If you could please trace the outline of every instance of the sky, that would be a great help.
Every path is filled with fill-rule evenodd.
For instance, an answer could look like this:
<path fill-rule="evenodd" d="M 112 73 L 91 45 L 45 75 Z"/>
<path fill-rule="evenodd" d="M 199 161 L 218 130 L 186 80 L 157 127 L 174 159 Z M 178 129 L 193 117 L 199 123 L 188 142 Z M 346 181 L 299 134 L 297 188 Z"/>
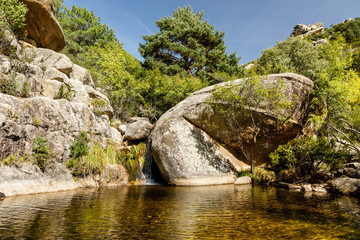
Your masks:
<path fill-rule="evenodd" d="M 284 41 L 289 37 L 295 25 L 302 23 L 307 25 L 319 22 L 324 23 L 324 27 L 339 23 L 348 18 L 360 17 L 360 0 L 245 0 L 130 0 L 65 0 L 64 5 L 68 7 L 75 5 L 94 11 L 95 15 L 101 18 L 102 22 L 107 24 L 114 29 L 117 37 L 123 45 L 124 49 L 139 60 L 143 60 L 138 51 L 139 44 L 144 42 L 141 36 L 153 34 L 159 30 L 154 22 L 165 16 L 171 16 L 174 9 L 190 5 L 196 11 L 204 11 L 204 20 L 215 26 L 215 30 L 225 31 L 225 43 L 227 47 L 227 53 L 237 52 L 237 56 L 241 57 L 240 63 L 244 64 L 259 57 L 263 50 L 276 45 L 277 41 Z"/>

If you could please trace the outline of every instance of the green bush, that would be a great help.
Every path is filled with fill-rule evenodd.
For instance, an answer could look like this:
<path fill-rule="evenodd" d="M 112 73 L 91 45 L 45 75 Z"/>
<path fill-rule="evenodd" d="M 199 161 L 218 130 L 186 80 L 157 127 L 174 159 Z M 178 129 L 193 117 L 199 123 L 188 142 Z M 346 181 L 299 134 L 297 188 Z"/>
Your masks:
<path fill-rule="evenodd" d="M 71 88 L 69 85 L 63 84 L 62 84 L 59 89 L 59 90 L 56 95 L 55 98 L 56 99 L 65 99 L 69 101 L 70 101 L 72 97 L 72 93 Z"/>
<path fill-rule="evenodd" d="M 89 145 L 88 147 L 89 140 L 85 131 L 81 131 L 74 142 L 73 143 L 70 147 L 70 149 L 71 155 L 73 159 L 78 159 L 82 157 L 87 155 L 89 152 Z"/>
<path fill-rule="evenodd" d="M 25 23 L 25 16 L 28 10 L 25 4 L 18 0 L 0 0 L 0 28 L 4 28 L 7 24 L 9 26 L 11 30 L 15 33 L 15 35 L 19 36 L 23 35 L 21 30 Z"/>
<path fill-rule="evenodd" d="M 134 181 L 140 177 L 142 173 L 142 169 L 144 164 L 144 157 L 146 150 L 146 144 L 142 143 L 140 143 L 140 144 L 136 146 L 132 146 L 130 149 L 126 148 L 122 149 L 118 155 L 117 156 L 117 161 L 123 165 L 127 171 L 129 175 L 129 179 L 130 181 Z"/>
<path fill-rule="evenodd" d="M 333 140 L 329 141 L 325 137 L 320 137 L 316 139 L 311 137 L 301 136 L 296 139 L 291 141 L 284 145 L 279 146 L 277 150 L 270 154 L 271 164 L 272 168 L 275 172 L 277 179 L 282 181 L 293 182 L 300 180 L 303 181 L 311 181 L 313 176 L 320 170 L 331 171 L 335 171 L 339 166 L 349 155 L 343 151 L 337 149 Z"/>
<path fill-rule="evenodd" d="M 46 169 L 44 168 L 49 164 L 49 160 L 55 155 L 51 152 L 49 145 L 49 143 L 47 139 L 41 136 L 40 136 L 36 138 L 35 138 L 33 142 L 32 149 L 33 153 L 32 155 L 35 161 L 35 164 L 42 170 Z"/>
<path fill-rule="evenodd" d="M 26 98 L 30 96 L 30 92 L 31 88 L 30 84 L 27 82 L 23 82 L 22 88 L 21 91 L 21 96 Z"/>
<path fill-rule="evenodd" d="M 16 79 L 14 77 L 10 78 L 7 77 L 3 75 L 4 76 L 0 76 L 0 93 L 2 93 L 16 96 L 16 86 L 17 88 Z"/>
<path fill-rule="evenodd" d="M 80 146 L 85 142 L 79 144 L 77 148 L 79 151 L 76 158 L 72 157 L 70 160 L 65 163 L 68 168 L 71 169 L 73 176 L 82 177 L 93 174 L 101 174 L 107 165 L 116 163 L 116 152 L 113 146 L 108 146 L 105 150 L 99 145 L 93 142 L 93 146 L 86 152 L 82 150 L 86 149 Z"/>

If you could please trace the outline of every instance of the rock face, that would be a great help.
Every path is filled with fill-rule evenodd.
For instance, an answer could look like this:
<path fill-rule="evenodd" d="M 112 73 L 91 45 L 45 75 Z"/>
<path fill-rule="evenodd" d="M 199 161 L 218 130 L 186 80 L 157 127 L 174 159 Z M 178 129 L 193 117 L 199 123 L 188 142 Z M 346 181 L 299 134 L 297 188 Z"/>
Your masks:
<path fill-rule="evenodd" d="M 295 26 L 293 31 L 291 35 L 291 37 L 301 36 L 305 37 L 311 35 L 313 35 L 317 33 L 322 33 L 324 32 L 323 23 L 319 22 L 311 25 L 305 25 L 301 23 Z"/>
<path fill-rule="evenodd" d="M 208 107 L 207 100 L 212 97 L 214 86 L 210 86 L 194 93 L 164 114 L 158 121 L 152 133 L 152 151 L 154 159 L 159 167 L 162 176 L 168 183 L 178 185 L 198 185 L 234 183 L 235 179 L 234 174 L 238 170 L 249 168 L 249 164 L 241 154 L 241 149 L 235 135 L 229 134 L 230 130 L 222 116 L 217 115 Z M 307 78 L 296 74 L 288 73 L 267 76 L 264 82 L 270 84 L 282 80 L 286 88 L 286 96 L 293 100 L 293 107 L 285 112 L 289 114 L 292 124 L 286 129 L 275 131 L 273 126 L 275 122 L 272 116 L 265 116 L 267 127 L 274 130 L 271 138 L 264 136 L 258 137 L 254 151 L 258 160 L 257 164 L 266 163 L 268 154 L 274 150 L 278 145 L 283 144 L 294 137 L 303 130 L 309 112 L 310 94 L 313 87 L 313 82 Z M 244 80 L 234 80 L 234 84 L 241 86 Z M 237 116 L 241 119 L 245 116 Z M 251 134 L 251 128 L 247 128 Z"/>
<path fill-rule="evenodd" d="M 50 149 L 55 155 L 55 166 L 42 172 L 35 165 L 13 166 L 0 166 L 0 190 L 8 196 L 18 194 L 35 193 L 71 189 L 82 186 L 93 186 L 115 184 L 123 184 L 127 182 L 123 179 L 127 176 L 122 166 L 108 166 L 101 176 L 89 177 L 75 184 L 69 172 L 62 163 L 70 158 L 70 146 L 81 131 L 86 131 L 91 138 L 103 147 L 111 144 L 121 148 L 123 139 L 121 133 L 110 125 L 110 119 L 113 115 L 113 110 L 108 99 L 105 95 L 94 89 L 94 84 L 90 75 L 87 70 L 71 62 L 69 58 L 50 49 L 36 48 L 28 44 L 17 42 L 15 37 L 9 32 L 3 31 L 7 34 L 5 38 L 12 41 L 4 41 L 9 44 L 8 48 L 17 55 L 10 57 L 0 53 L 0 85 L 2 93 L 0 93 L 0 161 L 10 156 L 15 159 L 25 159 L 32 154 L 32 146 L 35 138 L 42 136 L 48 140 Z"/>
<path fill-rule="evenodd" d="M 65 46 L 65 37 L 61 28 L 58 22 L 55 17 L 54 13 L 52 0 L 22 0 L 27 6 L 29 10 L 26 16 L 26 25 L 23 29 L 27 31 L 29 38 L 35 41 L 38 47 L 41 47 L 51 49 L 55 51 L 61 51 Z"/>

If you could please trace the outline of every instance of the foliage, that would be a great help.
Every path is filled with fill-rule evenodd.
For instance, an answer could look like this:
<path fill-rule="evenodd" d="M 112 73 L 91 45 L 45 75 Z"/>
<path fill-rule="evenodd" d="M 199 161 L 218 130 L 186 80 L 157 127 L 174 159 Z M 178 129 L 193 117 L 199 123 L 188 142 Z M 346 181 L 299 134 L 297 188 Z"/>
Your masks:
<path fill-rule="evenodd" d="M 32 149 L 33 154 L 32 155 L 35 161 L 35 163 L 40 169 L 44 171 L 45 168 L 48 164 L 50 159 L 54 156 L 50 149 L 48 140 L 42 136 L 38 136 L 40 137 L 35 138 L 33 142 Z"/>
<path fill-rule="evenodd" d="M 275 172 L 278 180 L 290 182 L 294 182 L 300 180 L 311 181 L 311 179 L 322 167 L 322 170 L 333 171 L 337 169 L 339 165 L 344 159 L 350 156 L 342 151 L 336 148 L 334 140 L 328 140 L 324 136 L 317 139 L 310 137 L 302 136 L 284 145 L 279 146 L 278 149 L 269 155 L 271 162 L 272 168 Z"/>
<path fill-rule="evenodd" d="M 217 115 L 222 116 L 230 130 L 228 134 L 237 140 L 245 160 L 251 164 L 251 170 L 253 170 L 256 161 L 253 149 L 259 136 L 264 136 L 268 135 L 270 130 L 265 123 L 267 116 L 273 116 L 279 126 L 287 121 L 288 115 L 287 110 L 292 104 L 292 99 L 287 99 L 282 81 L 271 83 L 267 83 L 260 77 L 251 77 L 243 80 L 241 84 L 237 85 L 232 82 L 216 88 L 213 94 L 213 98 L 207 102 L 211 108 Z M 247 130 L 251 128 L 251 133 Z"/>
<path fill-rule="evenodd" d="M 70 86 L 66 84 L 62 84 L 59 89 L 59 90 L 54 98 L 55 99 L 65 99 L 69 101 L 70 101 L 72 97 L 72 93 L 71 88 Z"/>
<path fill-rule="evenodd" d="M 318 78 L 319 73 L 321 69 L 323 69 L 325 65 L 325 61 L 321 59 L 318 49 L 312 45 L 312 43 L 305 39 L 303 39 L 296 37 L 298 38 L 290 38 L 282 42 L 278 42 L 276 46 L 263 51 L 261 55 L 257 61 L 257 71 L 262 75 L 275 73 L 292 72 L 300 74 L 314 80 Z"/>
<path fill-rule="evenodd" d="M 86 148 L 81 148 L 81 146 L 77 146 L 79 151 L 77 159 L 73 157 L 65 163 L 68 168 L 71 169 L 73 176 L 83 177 L 88 175 L 97 174 L 101 174 L 107 165 L 116 163 L 116 152 L 113 146 L 108 146 L 104 149 L 94 141 L 92 145 L 87 152 L 83 151 Z"/>
<path fill-rule="evenodd" d="M 25 4 L 22 2 L 18 0 L 0 0 L 0 29 L 1 29 L 8 25 L 15 35 L 20 36 L 21 36 L 22 32 L 21 30 L 25 23 L 25 16 L 28 10 Z"/>
<path fill-rule="evenodd" d="M 113 41 L 104 46 L 98 44 L 92 45 L 85 54 L 86 61 L 85 65 L 89 68 L 91 73 L 95 80 L 96 84 L 106 91 L 116 116 L 120 116 L 125 115 L 124 112 L 131 112 L 135 111 L 136 104 L 133 103 L 139 102 L 140 94 L 144 88 L 144 84 L 136 79 L 136 77 L 141 70 L 141 63 L 133 57 L 122 48 L 122 45 L 117 42 Z"/>
<path fill-rule="evenodd" d="M 193 77 L 189 75 L 182 76 L 178 75 L 170 76 L 162 74 L 158 69 L 154 70 L 149 70 L 144 73 L 144 77 L 141 79 L 144 83 L 144 88 L 141 94 L 140 110 L 140 114 L 153 120 L 157 120 L 162 114 L 182 100 L 186 98 L 189 94 L 200 89 L 204 86 L 199 78 Z"/>
<path fill-rule="evenodd" d="M 12 95 L 16 95 L 16 88 L 17 84 L 16 83 L 16 79 L 14 78 L 10 78 L 4 75 L 0 77 L 0 92 L 6 94 Z"/>
<path fill-rule="evenodd" d="M 127 171 L 129 175 L 129 179 L 130 181 L 134 181 L 141 176 L 142 172 L 142 168 L 144 164 L 144 157 L 146 150 L 146 144 L 142 143 L 138 144 L 140 145 L 135 145 L 130 147 L 130 150 L 129 148 L 125 148 L 121 151 L 120 152 L 117 157 L 117 161 L 123 165 Z"/>
<path fill-rule="evenodd" d="M 21 96 L 25 98 L 29 97 L 30 96 L 31 86 L 28 82 L 25 81 L 25 83 L 24 81 L 22 87 L 21 92 Z"/>
<path fill-rule="evenodd" d="M 41 124 L 41 120 L 39 118 L 35 117 L 33 117 L 32 120 L 32 124 L 36 126 L 40 126 Z"/>
<path fill-rule="evenodd" d="M 149 69 L 160 69 L 162 73 L 173 75 L 184 72 L 197 76 L 201 76 L 205 77 L 207 73 L 212 73 L 216 71 L 224 71 L 230 74 L 234 74 L 238 72 L 238 64 L 239 58 L 237 58 L 235 53 L 229 56 L 225 54 L 226 47 L 223 40 L 225 33 L 214 30 L 214 26 L 203 20 L 203 12 L 198 12 L 194 13 L 192 7 L 188 6 L 183 8 L 178 8 L 173 11 L 173 15 L 169 17 L 164 17 L 155 23 L 159 27 L 160 31 L 149 36 L 142 36 L 146 44 L 140 44 L 139 50 L 141 54 L 145 59 L 144 66 Z"/>
<path fill-rule="evenodd" d="M 89 152 L 89 148 L 88 146 L 89 140 L 87 136 L 87 132 L 83 131 L 80 131 L 80 132 L 76 139 L 72 144 L 70 147 L 70 152 L 73 159 L 78 159 L 88 154 Z"/>
<path fill-rule="evenodd" d="M 84 60 L 84 54 L 88 51 L 91 46 L 98 44 L 103 47 L 110 42 L 117 41 L 114 31 L 105 24 L 101 24 L 101 20 L 100 17 L 96 17 L 93 11 L 90 12 L 85 8 L 74 6 L 70 9 L 62 5 L 63 0 L 58 0 L 54 1 L 56 16 L 62 28 L 66 38 L 67 42 L 64 52 L 69 54 L 80 61 Z"/>

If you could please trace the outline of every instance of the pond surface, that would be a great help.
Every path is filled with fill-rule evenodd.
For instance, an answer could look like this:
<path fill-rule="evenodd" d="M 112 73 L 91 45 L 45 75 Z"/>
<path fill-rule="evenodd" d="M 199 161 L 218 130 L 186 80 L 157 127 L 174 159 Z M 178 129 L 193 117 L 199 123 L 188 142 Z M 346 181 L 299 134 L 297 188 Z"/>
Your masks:
<path fill-rule="evenodd" d="M 302 194 L 271 188 L 227 185 L 198 187 L 173 187 L 144 185 L 112 188 L 104 188 L 99 190 L 89 189 L 74 191 L 13 197 L 0 201 L 0 239 L 360 239 L 360 204 L 358 199 L 343 197 L 306 196 Z"/>

